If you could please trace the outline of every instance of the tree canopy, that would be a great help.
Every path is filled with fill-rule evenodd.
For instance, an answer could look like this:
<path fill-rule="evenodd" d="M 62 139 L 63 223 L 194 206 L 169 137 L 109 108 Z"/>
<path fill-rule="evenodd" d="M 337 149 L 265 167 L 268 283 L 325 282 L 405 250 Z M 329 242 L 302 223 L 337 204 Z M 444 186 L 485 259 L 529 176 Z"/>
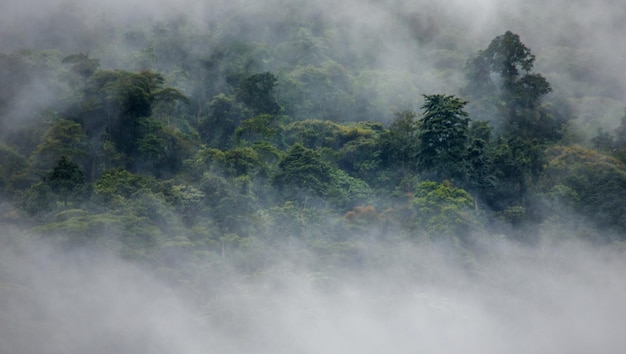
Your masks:
<path fill-rule="evenodd" d="M 510 30 L 492 39 L 484 49 L 472 54 L 451 38 L 445 48 L 421 46 L 423 59 L 437 64 L 425 73 L 418 64 L 394 71 L 354 48 L 341 48 L 345 33 L 329 24 L 307 21 L 278 28 L 273 37 L 261 32 L 234 39 L 227 34 L 240 33 L 237 27 L 204 33 L 192 24 L 134 28 L 125 34 L 124 45 L 142 44 L 127 56 L 97 58 L 106 50 L 70 53 L 26 51 L 0 55 L 0 80 L 8 85 L 0 87 L 0 119 L 12 132 L 0 134 L 0 195 L 16 212 L 6 218 L 35 225 L 38 232 L 71 242 L 105 242 L 129 257 L 163 265 L 180 253 L 192 260 L 207 254 L 250 270 L 265 264 L 260 249 L 273 249 L 297 241 L 326 256 L 359 262 L 358 250 L 365 238 L 447 244 L 462 249 L 472 249 L 472 233 L 497 233 L 521 241 L 530 241 L 527 236 L 553 222 L 576 228 L 580 219 L 603 231 L 580 237 L 601 242 L 624 242 L 624 130 L 623 107 L 608 99 L 585 97 L 590 112 L 610 103 L 616 115 L 614 126 L 596 126 L 597 137 L 579 134 L 595 121 L 589 112 L 583 126 L 570 104 L 578 99 L 533 70 L 547 55 L 537 56 Z M 34 102 L 25 109 L 15 109 L 36 78 L 39 87 L 56 88 L 53 102 Z M 438 88 L 431 94 L 418 95 L 426 88 Z M 585 217 L 567 219 L 568 213 Z"/>

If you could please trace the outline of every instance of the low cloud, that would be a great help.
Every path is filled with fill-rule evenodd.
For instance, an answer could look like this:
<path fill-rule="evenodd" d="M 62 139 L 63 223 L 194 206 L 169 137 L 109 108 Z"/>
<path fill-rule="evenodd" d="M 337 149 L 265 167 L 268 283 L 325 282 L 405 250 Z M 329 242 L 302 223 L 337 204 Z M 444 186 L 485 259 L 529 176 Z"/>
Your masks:
<path fill-rule="evenodd" d="M 98 251 L 58 251 L 36 242 L 21 247 L 18 254 L 2 251 L 1 304 L 4 319 L 0 329 L 0 351 L 16 353 L 206 353 L 378 353 L 382 352 L 481 353 L 561 353 L 618 352 L 626 343 L 620 330 L 626 311 L 622 296 L 626 290 L 625 263 L 621 253 L 572 242 L 528 248 L 495 238 L 474 255 L 466 256 L 431 246 L 402 245 L 398 248 L 371 244 L 363 267 L 340 267 L 319 273 L 322 260 L 310 259 L 307 266 L 277 262 L 274 266 L 252 275 L 226 271 L 217 280 L 185 279 L 186 285 L 166 283 L 156 270 L 149 270 Z"/>

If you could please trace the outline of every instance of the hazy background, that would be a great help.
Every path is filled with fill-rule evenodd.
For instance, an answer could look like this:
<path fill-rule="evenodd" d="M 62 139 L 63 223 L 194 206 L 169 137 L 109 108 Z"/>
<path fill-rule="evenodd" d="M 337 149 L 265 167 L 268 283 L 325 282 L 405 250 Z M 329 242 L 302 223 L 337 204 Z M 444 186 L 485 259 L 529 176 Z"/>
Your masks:
<path fill-rule="evenodd" d="M 485 236 L 474 262 L 441 246 L 406 244 L 386 246 L 374 241 L 364 243 L 360 267 L 326 268 L 323 260 L 295 246 L 281 251 L 299 255 L 267 262 L 272 265 L 259 274 L 244 275 L 224 264 L 220 275 L 197 268 L 185 275 L 186 285 L 173 281 L 159 270 L 145 268 L 98 249 L 60 250 L 26 233 L 0 225 L 3 245 L 0 258 L 0 353 L 397 353 L 420 352 L 443 353 L 616 353 L 626 346 L 623 324 L 626 313 L 626 263 L 621 251 L 569 241 L 522 246 L 495 236 Z M 105 46 L 122 29 L 179 21 L 195 29 L 199 36 L 217 30 L 222 38 L 241 35 L 264 39 L 281 36 L 279 22 L 289 21 L 294 13 L 307 12 L 336 25 L 335 43 L 345 46 L 345 57 L 368 60 L 376 68 L 410 76 L 418 94 L 441 92 L 455 94 L 463 81 L 462 69 L 467 56 L 487 46 L 492 38 L 511 29 L 537 54 L 536 69 L 552 83 L 555 95 L 567 96 L 584 135 L 588 120 L 611 129 L 617 125 L 626 99 L 626 78 L 622 67 L 626 53 L 626 12 L 621 1 L 397 1 L 290 1 L 286 0 L 240 1 L 59 1 L 12 0 L 0 2 L 0 51 L 6 53 L 27 48 L 89 53 L 107 68 L 126 68 L 129 54 L 143 48 L 130 42 L 120 47 Z M 32 81 L 13 108 L 15 119 L 26 119 L 26 111 L 55 102 L 62 91 Z M 450 68 L 449 74 L 433 77 L 426 74 L 439 64 Z M 268 69 L 280 69 L 280 63 L 267 63 Z M 200 49 L 189 48 L 196 55 Z"/>
<path fill-rule="evenodd" d="M 197 294 L 186 293 L 149 271 L 114 257 L 91 250 L 60 254 L 39 242 L 20 246 L 18 255 L 2 250 L 1 306 L 3 319 L 0 328 L 0 351 L 10 353 L 375 353 L 387 352 L 474 353 L 618 353 L 625 344 L 622 322 L 626 312 L 623 296 L 626 286 L 623 271 L 626 265 L 622 254 L 574 243 L 564 243 L 531 249 L 491 238 L 478 264 L 468 265 L 444 249 L 403 244 L 386 250 L 389 254 L 368 254 L 373 263 L 357 269 L 346 268 L 322 274 L 296 262 L 284 262 L 250 278 L 225 271 L 218 280 L 215 275 L 201 274 L 190 280 Z"/>
<path fill-rule="evenodd" d="M 0 6 L 0 50 L 7 53 L 23 48 L 60 50 L 67 53 L 86 52 L 100 60 L 103 68 L 124 68 L 129 64 L 128 56 L 143 48 L 140 42 L 126 41 L 127 46 L 121 46 L 120 33 L 166 23 L 179 23 L 190 28 L 198 34 L 198 47 L 188 48 L 190 56 L 212 53 L 213 48 L 201 46 L 206 42 L 206 35 L 237 39 L 253 38 L 268 43 L 279 43 L 281 38 L 280 23 L 302 18 L 296 15 L 305 14 L 312 19 L 320 19 L 335 31 L 322 35 L 331 37 L 338 48 L 343 48 L 346 56 L 358 60 L 366 58 L 378 69 L 396 71 L 417 86 L 414 96 L 438 92 L 454 93 L 463 83 L 463 68 L 468 56 L 486 47 L 491 39 L 509 30 L 520 35 L 522 40 L 537 57 L 535 70 L 545 76 L 554 88 L 553 94 L 569 98 L 582 127 L 595 131 L 598 126 L 611 129 L 618 125 L 625 101 L 626 83 L 622 68 L 626 45 L 621 37 L 626 30 L 626 15 L 619 0 L 535 1 L 458 1 L 352 0 L 337 2 L 324 0 L 313 2 L 296 0 L 178 1 L 90 1 L 56 0 L 46 1 L 26 0 L 22 1 L 5 1 Z M 266 63 L 266 70 L 280 70 L 280 63 Z M 432 78 L 431 72 L 441 72 L 441 66 L 451 69 L 444 74 Z M 397 110 L 415 107 L 392 107 Z"/>

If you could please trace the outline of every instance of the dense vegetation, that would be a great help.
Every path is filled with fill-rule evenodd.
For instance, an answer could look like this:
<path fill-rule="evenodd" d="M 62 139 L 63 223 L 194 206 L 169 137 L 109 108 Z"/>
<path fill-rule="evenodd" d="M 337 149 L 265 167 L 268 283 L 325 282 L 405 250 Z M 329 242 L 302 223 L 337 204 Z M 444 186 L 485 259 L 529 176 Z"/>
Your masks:
<path fill-rule="evenodd" d="M 624 242 L 626 221 L 626 117 L 618 127 L 585 137 L 571 104 L 600 98 L 574 96 L 575 89 L 560 83 L 560 92 L 534 67 L 538 60 L 517 34 L 508 31 L 485 42 L 468 54 L 462 38 L 415 25 L 407 41 L 415 44 L 430 43 L 437 36 L 448 36 L 444 46 L 424 46 L 416 56 L 436 62 L 426 73 L 416 63 L 414 72 L 386 68 L 358 48 L 347 50 L 350 38 L 341 24 L 313 16 L 265 23 L 258 32 L 240 25 L 246 21 L 232 16 L 206 29 L 182 20 L 107 30 L 108 40 L 75 52 L 58 49 L 24 49 L 0 54 L 0 187 L 2 223 L 18 225 L 68 248 L 98 244 L 131 259 L 182 272 L 181 264 L 231 264 L 251 273 L 267 265 L 272 252 L 295 242 L 326 257 L 329 262 L 360 262 L 359 243 L 366 239 L 440 243 L 468 251 L 481 235 L 496 234 L 531 244 L 543 230 L 560 230 L 551 237 L 578 238 L 601 243 Z M 438 81 L 439 92 L 424 92 L 420 83 Z"/>

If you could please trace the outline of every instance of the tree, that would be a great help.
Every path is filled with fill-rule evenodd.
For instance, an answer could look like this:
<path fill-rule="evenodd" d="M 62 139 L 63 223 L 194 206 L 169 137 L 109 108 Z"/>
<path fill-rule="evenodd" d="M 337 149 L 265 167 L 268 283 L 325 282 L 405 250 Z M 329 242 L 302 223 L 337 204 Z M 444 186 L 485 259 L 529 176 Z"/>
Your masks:
<path fill-rule="evenodd" d="M 484 136 L 483 131 L 473 132 L 467 151 L 466 160 L 468 169 L 466 178 L 463 184 L 464 188 L 473 195 L 475 206 L 478 210 L 478 203 L 494 199 L 493 196 L 497 182 L 497 178 L 494 169 L 494 149 L 492 144 L 489 144 L 489 138 Z M 480 124 L 483 128 L 487 126 Z"/>
<path fill-rule="evenodd" d="M 70 160 L 79 162 L 83 165 L 86 165 L 86 158 L 89 152 L 89 144 L 86 136 L 80 124 L 66 119 L 56 119 L 50 126 L 46 132 L 41 143 L 36 148 L 32 156 L 34 164 L 36 168 L 46 170 L 50 168 L 63 156 Z"/>
<path fill-rule="evenodd" d="M 420 123 L 417 118 L 417 113 L 410 111 L 404 111 L 396 114 L 396 118 L 385 132 L 380 137 L 381 156 L 382 165 L 388 167 L 393 166 L 405 170 L 405 169 L 412 170 L 417 167 L 417 163 L 419 151 L 419 141 L 418 134 Z"/>
<path fill-rule="evenodd" d="M 352 114 L 351 110 L 354 106 L 352 79 L 344 66 L 332 60 L 329 60 L 320 65 L 313 65 L 297 66 L 290 72 L 281 77 L 281 84 L 277 89 L 277 94 L 280 99 L 281 104 L 285 104 L 286 113 L 298 119 L 314 118 L 334 121 L 345 120 L 347 115 Z"/>
<path fill-rule="evenodd" d="M 121 168 L 116 168 L 105 171 L 99 179 L 94 184 L 94 191 L 96 196 L 100 202 L 116 206 L 121 206 L 137 192 L 142 189 L 148 189 L 156 192 L 160 186 L 153 178 L 146 176 L 131 173 Z"/>
<path fill-rule="evenodd" d="M 551 91 L 551 86 L 545 78 L 539 74 L 532 72 L 535 58 L 530 49 L 523 44 L 517 34 L 507 31 L 506 33 L 493 39 L 487 49 L 479 51 L 477 55 L 468 62 L 467 69 L 467 75 L 468 83 L 463 92 L 477 102 L 471 106 L 479 115 L 496 121 L 496 127 L 504 131 L 507 135 L 519 137 L 525 139 L 537 139 L 541 141 L 557 141 L 562 135 L 566 122 L 557 119 L 540 107 L 542 98 Z"/>
<path fill-rule="evenodd" d="M 567 206 L 571 208 L 581 216 L 571 222 L 590 221 L 599 229 L 603 231 L 609 230 L 617 231 L 615 235 L 605 233 L 602 238 L 609 239 L 616 235 L 623 242 L 626 228 L 626 167 L 622 162 L 608 155 L 580 147 L 553 146 L 546 152 L 549 157 L 544 175 L 538 184 L 547 195 L 554 194 L 561 189 L 568 193 L 560 193 L 560 208 Z"/>
<path fill-rule="evenodd" d="M 236 95 L 238 99 L 254 111 L 256 115 L 265 114 L 275 115 L 279 113 L 283 110 L 276 100 L 274 94 L 274 90 L 276 83 L 278 80 L 276 76 L 269 72 L 264 72 L 266 73 L 254 74 L 244 79 L 240 84 L 236 92 Z"/>
<path fill-rule="evenodd" d="M 294 200 L 303 201 L 310 197 L 323 197 L 328 195 L 329 188 L 333 180 L 330 172 L 330 166 L 326 164 L 316 152 L 306 148 L 300 144 L 294 144 L 280 161 L 278 165 L 279 169 L 277 173 L 273 178 L 272 183 L 280 190 L 287 200 Z"/>
<path fill-rule="evenodd" d="M 618 145 L 615 138 L 608 132 L 604 131 L 600 126 L 597 130 L 597 135 L 591 139 L 592 146 L 597 150 L 605 152 L 610 152 L 617 149 L 616 148 Z"/>
<path fill-rule="evenodd" d="M 261 141 L 272 141 L 274 137 L 276 137 L 282 129 L 279 118 L 280 117 L 268 114 L 262 114 L 242 121 L 239 126 L 235 131 L 235 135 L 236 139 L 239 144 L 244 143 L 250 144 Z"/>
<path fill-rule="evenodd" d="M 250 111 L 244 107 L 244 105 L 231 96 L 227 96 L 223 94 L 214 96 L 208 104 L 208 113 L 206 117 L 200 121 L 198 128 L 202 141 L 208 145 L 215 148 L 224 149 L 230 148 L 234 144 L 235 132 L 240 123 L 245 117 L 250 115 Z"/>
<path fill-rule="evenodd" d="M 84 171 L 80 167 L 79 165 L 69 160 L 64 156 L 62 156 L 53 169 L 44 177 L 44 181 L 54 193 L 60 196 L 63 202 L 64 206 L 67 206 L 68 199 L 78 197 L 84 190 L 86 179 Z"/>
<path fill-rule="evenodd" d="M 182 167 L 182 161 L 189 156 L 191 147 L 188 141 L 184 139 L 181 133 L 175 129 L 163 126 L 163 124 L 151 118 L 145 118 L 141 120 L 141 137 L 137 139 L 138 150 L 135 162 L 138 171 L 151 174 L 158 178 L 166 178 L 178 172 Z"/>
<path fill-rule="evenodd" d="M 28 162 L 26 158 L 18 153 L 11 147 L 0 142 L 0 197 L 10 196 L 17 191 L 26 189 L 32 182 L 29 177 L 28 168 Z"/>
<path fill-rule="evenodd" d="M 447 183 L 438 183 L 430 181 L 421 182 L 416 186 L 415 197 L 411 202 L 413 208 L 415 212 L 415 216 L 413 221 L 414 227 L 427 234 L 432 239 L 442 238 L 455 243 L 462 241 L 469 231 L 468 227 L 475 221 L 472 211 L 473 200 L 469 193 L 461 188 L 457 188 Z"/>
<path fill-rule="evenodd" d="M 418 135 L 419 145 L 418 168 L 424 174 L 439 181 L 447 179 L 462 179 L 465 174 L 467 166 L 465 160 L 469 135 L 469 125 L 470 119 L 467 113 L 463 109 L 467 102 L 456 97 L 445 95 L 438 94 L 434 95 L 424 95 L 425 101 L 422 107 L 424 113 Z"/>
<path fill-rule="evenodd" d="M 380 123 L 368 122 L 360 122 L 350 130 L 350 140 L 345 143 L 337 153 L 337 166 L 350 175 L 361 179 L 372 185 L 376 183 L 376 177 L 382 171 L 380 157 L 381 153 L 379 144 L 381 135 L 385 130 L 384 126 Z"/>
<path fill-rule="evenodd" d="M 493 145 L 491 160 L 492 167 L 490 175 L 494 177 L 494 187 L 485 200 L 492 209 L 501 212 L 513 208 L 517 210 L 527 210 L 530 205 L 533 187 L 541 176 L 545 163 L 544 147 L 535 141 L 529 141 L 516 137 L 500 137 Z M 534 217 L 538 215 L 529 214 L 528 217 Z"/>
<path fill-rule="evenodd" d="M 62 59 L 62 63 L 70 65 L 73 72 L 79 75 L 81 79 L 83 84 L 84 84 L 87 79 L 96 72 L 100 65 L 99 60 L 97 59 L 90 59 L 88 54 L 83 53 L 80 53 L 67 56 Z"/>
<path fill-rule="evenodd" d="M 527 73 L 532 69 L 535 60 L 535 56 L 531 52 L 520 40 L 519 35 L 507 31 L 504 35 L 498 36 L 492 40 L 487 49 L 478 52 L 478 55 L 470 61 L 470 72 L 469 70 L 470 85 L 483 88 L 483 90 L 502 90 L 512 94 L 516 85 L 521 70 Z M 498 78 L 493 78 L 488 75 L 493 73 L 498 74 Z"/>
<path fill-rule="evenodd" d="M 136 73 L 119 70 L 111 71 L 100 70 L 94 73 L 88 80 L 84 90 L 84 95 L 79 111 L 75 112 L 77 121 L 81 122 L 88 136 L 93 140 L 100 139 L 104 136 L 126 160 L 125 167 L 132 170 L 135 168 L 134 159 L 140 155 L 140 143 L 148 134 L 155 133 L 146 129 L 146 120 L 151 120 L 154 104 L 159 103 L 166 106 L 168 102 L 179 101 L 186 101 L 186 97 L 172 87 L 164 87 L 165 79 L 161 74 L 150 71 L 144 71 Z"/>

